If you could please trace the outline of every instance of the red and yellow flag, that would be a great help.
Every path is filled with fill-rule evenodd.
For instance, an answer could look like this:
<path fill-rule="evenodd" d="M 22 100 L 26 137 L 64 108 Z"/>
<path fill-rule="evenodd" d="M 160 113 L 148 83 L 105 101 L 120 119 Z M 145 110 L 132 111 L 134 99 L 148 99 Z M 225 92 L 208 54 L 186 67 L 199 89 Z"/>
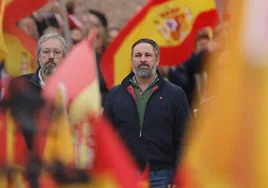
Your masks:
<path fill-rule="evenodd" d="M 47 132 L 43 155 L 43 159 L 46 163 L 51 165 L 54 162 L 58 161 L 62 163 L 64 165 L 69 165 L 73 164 L 73 156 L 74 158 L 73 150 L 72 135 L 71 128 L 69 120 L 67 113 L 66 104 L 66 94 L 63 87 L 59 87 L 58 92 L 56 99 L 56 108 L 58 108 L 55 113 L 57 113 L 52 121 L 51 125 L 48 127 L 48 131 Z"/>
<path fill-rule="evenodd" d="M 101 117 L 92 121 L 92 123 L 94 130 L 96 148 L 95 153 L 95 158 L 93 170 L 91 174 L 92 176 L 92 187 L 113 188 L 124 188 L 126 187 L 131 188 L 135 188 L 140 187 L 139 183 L 138 170 L 134 162 L 116 133 L 104 118 Z"/>
<path fill-rule="evenodd" d="M 6 43 L 7 51 L 7 55 L 5 58 L 5 68 L 8 74 L 9 74 L 13 77 L 19 76 L 25 74 L 33 73 L 36 69 L 37 68 L 37 64 L 35 60 L 36 54 L 35 56 L 35 51 L 37 44 L 37 43 L 33 38 L 29 36 L 22 30 L 18 28 L 14 25 L 15 26 L 9 26 L 9 29 L 5 30 L 4 36 Z"/>
<path fill-rule="evenodd" d="M 55 99 L 56 92 L 55 92 L 59 85 L 63 85 L 66 91 L 67 102 L 68 106 L 68 114 L 70 119 L 73 131 L 74 144 L 75 166 L 81 168 L 89 168 L 92 164 L 91 150 L 92 150 L 90 142 L 92 134 L 88 120 L 88 116 L 94 116 L 100 113 L 100 97 L 98 81 L 95 62 L 95 54 L 92 45 L 92 40 L 95 34 L 93 29 L 88 38 L 76 45 L 63 61 L 59 66 L 54 74 L 49 77 L 47 81 L 47 85 L 44 89 L 44 96 L 49 99 Z"/>
<path fill-rule="evenodd" d="M 213 0 L 187 0 L 183 1 L 179 0 L 150 0 L 138 14 L 133 19 L 129 21 L 125 28 L 121 31 L 117 38 L 109 45 L 105 52 L 101 61 L 101 68 L 108 87 L 110 88 L 115 85 L 121 83 L 122 79 L 131 71 L 130 50 L 133 43 L 137 40 L 144 37 L 153 39 L 158 43 L 160 47 L 161 58 L 160 65 L 176 65 L 181 63 L 189 57 L 192 53 L 197 32 L 202 28 L 206 26 L 214 27 L 218 22 L 217 11 Z"/>
<path fill-rule="evenodd" d="M 18 171 L 12 174 L 12 178 L 8 180 L 7 173 L 2 174 L 0 180 L 0 186 L 11 184 L 16 187 L 18 186 L 25 187 L 27 183 L 23 177 L 23 167 L 27 161 L 28 152 L 26 144 L 23 135 L 11 114 L 10 110 L 1 109 L 0 116 L 0 142 L 1 146 L 0 153 L 0 168 L 5 169 L 9 168 Z"/>
<path fill-rule="evenodd" d="M 267 54 L 268 46 L 268 40 L 267 36 L 268 26 L 266 21 L 268 17 L 267 11 L 268 7 L 267 1 L 263 0 L 247 0 L 245 1 L 236 1 L 234 11 L 232 15 L 232 21 L 228 35 L 227 51 L 219 58 L 219 62 L 212 62 L 221 65 L 216 67 L 211 78 L 207 77 L 213 84 L 211 85 L 214 95 L 211 99 L 201 106 L 198 113 L 196 123 L 189 137 L 188 146 L 182 160 L 179 180 L 183 183 L 178 187 L 186 188 L 190 187 L 199 188 L 208 188 L 212 187 L 223 188 L 229 187 L 242 188 L 260 188 L 268 186 L 268 153 L 266 149 L 268 140 L 268 130 L 267 126 L 268 120 L 268 58 Z"/>
<path fill-rule="evenodd" d="M 15 77 L 24 74 L 31 73 L 35 71 L 38 63 L 35 63 L 35 51 L 37 43 L 32 37 L 28 35 L 16 25 L 19 20 L 30 14 L 35 10 L 39 8 L 45 4 L 48 0 L 2 0 L 1 4 L 7 6 L 1 6 L 0 21 L 0 44 L 1 48 L 0 52 L 0 59 L 5 59 L 5 66 L 6 70 L 11 76 Z M 2 11 L 4 7 L 6 7 L 5 11 Z"/>

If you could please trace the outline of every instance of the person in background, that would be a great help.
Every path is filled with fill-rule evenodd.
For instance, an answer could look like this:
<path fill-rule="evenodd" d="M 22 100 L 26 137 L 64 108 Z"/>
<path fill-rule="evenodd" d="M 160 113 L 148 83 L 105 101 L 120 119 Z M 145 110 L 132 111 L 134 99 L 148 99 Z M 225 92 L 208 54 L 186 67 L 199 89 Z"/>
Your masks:
<path fill-rule="evenodd" d="M 120 29 L 115 27 L 111 27 L 110 29 L 109 27 L 109 43 L 113 41 L 118 35 L 120 31 Z"/>
<path fill-rule="evenodd" d="M 94 10 L 90 9 L 89 12 L 89 16 L 91 27 L 96 28 L 97 30 L 97 36 L 95 42 L 95 50 L 97 53 L 97 60 L 98 58 L 100 59 L 102 55 L 108 44 L 109 37 L 108 36 L 108 22 L 106 16 L 101 12 Z"/>
<path fill-rule="evenodd" d="M 82 27 L 80 28 L 83 34 L 83 37 L 87 37 L 88 34 L 91 26 L 91 22 L 89 17 L 89 13 L 87 7 L 83 6 L 83 4 L 80 4 L 74 3 L 73 11 L 73 15 L 82 25 Z"/>
<path fill-rule="evenodd" d="M 216 95 L 208 88 L 212 88 L 215 83 L 220 84 L 221 78 L 221 77 L 224 76 L 223 72 L 225 72 L 226 61 L 226 57 L 231 55 L 230 51 L 226 51 L 226 47 L 227 47 L 228 50 L 228 46 L 225 45 L 228 37 L 229 31 L 229 25 L 228 20 L 222 24 L 218 25 L 215 29 L 213 33 L 213 38 L 212 40 L 209 44 L 208 51 L 209 52 L 205 62 L 204 60 L 204 62 L 203 69 L 206 75 L 206 83 L 203 90 L 203 98 L 199 106 L 209 99 L 213 96 Z"/>
<path fill-rule="evenodd" d="M 42 35 L 38 41 L 37 50 L 36 49 L 37 55 L 37 59 L 38 67 L 35 73 L 31 74 L 23 75 L 15 78 L 11 81 L 9 86 L 10 90 L 17 87 L 21 83 L 25 82 L 28 86 L 27 91 L 30 95 L 34 96 L 37 98 L 39 98 L 41 91 L 46 85 L 46 81 L 48 77 L 54 73 L 57 67 L 61 62 L 63 58 L 67 54 L 68 48 L 67 44 L 64 38 L 60 34 L 50 33 L 48 34 Z M 28 148 L 31 149 L 33 136 L 25 133 L 27 135 L 24 135 Z M 15 113 L 18 115 L 25 112 L 22 112 L 19 111 Z"/>
<path fill-rule="evenodd" d="M 73 44 L 74 45 L 80 42 L 83 38 L 83 34 L 81 30 L 77 28 L 73 28 L 75 29 L 72 29 L 70 33 L 72 42 Z"/>
<path fill-rule="evenodd" d="M 38 10 L 33 13 L 33 17 L 37 25 L 38 30 L 41 37 L 43 35 L 47 27 L 54 27 L 59 30 L 59 33 L 63 35 L 64 33 L 64 28 L 63 13 L 60 4 L 61 3 L 57 0 L 49 0 L 47 4 Z"/>
<path fill-rule="evenodd" d="M 204 28 L 198 32 L 195 43 L 194 50 L 192 54 L 185 62 L 178 66 L 173 69 L 169 67 L 166 67 L 160 68 L 161 73 L 171 82 L 177 85 L 183 89 L 186 94 L 189 104 L 193 110 L 196 107 L 194 103 L 194 98 L 200 96 L 197 94 L 199 94 L 197 90 L 197 83 L 198 83 L 202 81 L 202 79 L 197 80 L 197 74 L 202 74 L 202 70 L 203 62 L 204 61 L 206 56 L 207 56 L 207 52 L 210 40 L 209 34 L 209 30 L 208 28 Z M 200 101 L 199 97 L 195 100 Z"/>
<path fill-rule="evenodd" d="M 52 33 L 56 33 L 60 34 L 60 32 L 58 28 L 51 26 L 50 26 L 46 28 L 43 33 L 46 34 Z"/>
<path fill-rule="evenodd" d="M 107 96 L 109 91 L 106 85 L 103 75 L 101 71 L 100 65 L 102 56 L 108 44 L 108 35 L 107 30 L 108 24 L 106 16 L 102 13 L 98 11 L 94 10 L 89 10 L 90 17 L 90 22 L 91 26 L 97 30 L 97 34 L 95 39 L 94 42 L 94 49 L 96 54 L 97 68 L 99 79 L 100 90 L 102 99 L 102 106 L 104 106 Z"/>
<path fill-rule="evenodd" d="M 37 26 L 33 17 L 28 16 L 24 18 L 19 21 L 17 25 L 24 31 L 33 38 L 37 41 L 39 38 L 39 32 Z"/>
<path fill-rule="evenodd" d="M 46 86 L 45 85 L 46 79 L 52 74 L 54 73 L 57 67 L 60 63 L 66 54 L 67 54 L 68 48 L 67 44 L 65 40 L 60 34 L 56 33 L 50 33 L 48 34 L 42 35 L 38 41 L 37 50 L 37 59 L 38 67 L 35 73 L 31 74 L 24 75 L 17 77 L 12 80 L 11 84 L 17 81 L 18 80 L 23 79 L 28 80 L 32 89 L 37 92 L 40 93 L 41 89 Z"/>
<path fill-rule="evenodd" d="M 186 122 L 189 117 L 190 113 L 188 102 L 184 91 L 179 87 L 163 79 L 157 70 L 160 59 L 160 52 L 158 44 L 154 41 L 148 38 L 144 38 L 137 41 L 132 45 L 131 52 L 131 61 L 133 72 L 123 79 L 122 83 L 112 88 L 109 93 L 104 110 L 104 114 L 111 122 L 131 152 L 141 171 L 143 171 L 146 165 L 149 165 L 150 172 L 149 176 L 150 182 L 150 187 L 155 188 L 166 188 L 170 183 L 179 158 L 183 143 L 182 142 L 186 126 Z"/>

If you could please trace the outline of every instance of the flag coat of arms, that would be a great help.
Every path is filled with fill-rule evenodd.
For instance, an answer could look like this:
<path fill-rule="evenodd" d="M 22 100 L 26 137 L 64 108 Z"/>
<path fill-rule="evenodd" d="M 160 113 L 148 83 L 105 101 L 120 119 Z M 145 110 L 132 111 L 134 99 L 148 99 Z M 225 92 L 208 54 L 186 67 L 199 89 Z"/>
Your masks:
<path fill-rule="evenodd" d="M 160 65 L 178 65 L 187 59 L 192 53 L 197 32 L 201 29 L 208 26 L 213 28 L 218 22 L 218 17 L 214 0 L 151 0 L 144 6 L 145 7 L 132 18 L 106 50 L 101 61 L 101 67 L 108 89 L 120 83 L 125 76 L 131 71 L 130 52 L 131 47 L 134 42 L 141 38 L 150 38 L 154 40 L 159 44 L 160 50 Z"/>

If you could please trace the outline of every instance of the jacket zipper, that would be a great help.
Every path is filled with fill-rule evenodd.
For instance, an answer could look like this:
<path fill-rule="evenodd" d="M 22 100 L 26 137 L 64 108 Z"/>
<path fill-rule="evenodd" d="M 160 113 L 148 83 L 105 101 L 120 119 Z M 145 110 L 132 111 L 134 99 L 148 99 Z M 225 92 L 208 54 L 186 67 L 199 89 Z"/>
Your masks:
<path fill-rule="evenodd" d="M 144 126 L 140 127 L 139 136 L 140 139 L 142 136 L 142 132 L 143 134 L 142 127 Z M 132 97 L 135 103 L 136 103 L 137 106 L 137 103 L 135 96 L 134 98 L 133 95 L 128 91 Z M 151 94 L 148 101 L 147 102 L 148 105 L 148 103 L 155 91 L 155 89 Z M 146 104 L 145 114 L 147 110 L 147 105 Z M 137 111 L 137 115 L 138 115 L 138 111 Z M 156 91 L 158 89 L 157 87 Z M 136 110 L 137 108 L 137 107 L 136 105 Z"/>
<path fill-rule="evenodd" d="M 151 94 L 148 100 L 146 105 L 144 117 L 145 117 L 147 110 L 147 106 L 149 102 L 150 101 L 152 96 L 155 92 L 155 89 Z M 144 126 L 142 126 L 140 129 L 139 137 L 141 138 L 143 133 L 142 127 Z M 156 91 L 158 89 L 157 87 Z"/>

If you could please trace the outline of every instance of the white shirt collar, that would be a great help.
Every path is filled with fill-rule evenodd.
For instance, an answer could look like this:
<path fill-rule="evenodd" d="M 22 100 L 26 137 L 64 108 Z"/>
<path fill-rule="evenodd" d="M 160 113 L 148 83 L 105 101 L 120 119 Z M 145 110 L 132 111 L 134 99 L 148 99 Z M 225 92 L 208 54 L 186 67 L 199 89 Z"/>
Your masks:
<path fill-rule="evenodd" d="M 42 78 L 41 74 L 41 70 L 40 68 L 38 76 L 39 78 L 39 83 L 42 89 L 43 88 L 46 86 L 45 83 Z"/>

